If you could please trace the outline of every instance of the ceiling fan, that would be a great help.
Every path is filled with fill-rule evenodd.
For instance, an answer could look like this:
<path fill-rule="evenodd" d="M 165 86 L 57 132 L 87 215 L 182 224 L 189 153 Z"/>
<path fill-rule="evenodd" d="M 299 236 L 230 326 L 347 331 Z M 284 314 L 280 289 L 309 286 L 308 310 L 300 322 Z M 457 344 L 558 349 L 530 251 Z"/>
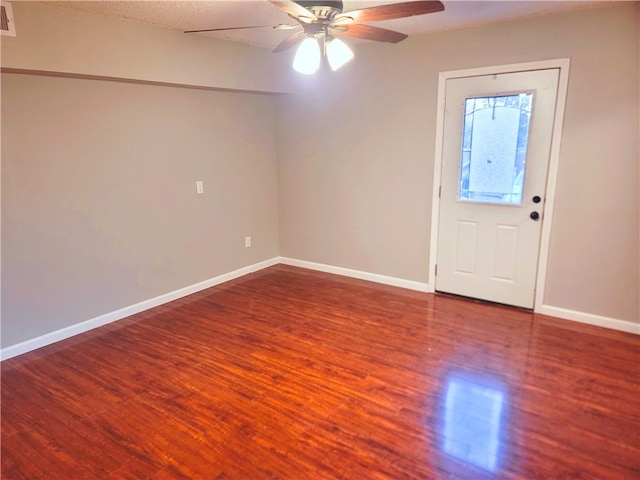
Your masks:
<path fill-rule="evenodd" d="M 444 11 L 444 6 L 439 0 L 414 1 L 382 5 L 343 12 L 343 2 L 339 0 L 268 0 L 272 4 L 286 13 L 299 24 L 292 24 L 242 26 L 185 31 L 185 33 L 194 33 L 256 28 L 293 29 L 303 28 L 286 38 L 274 48 L 274 53 L 287 50 L 302 42 L 294 60 L 294 69 L 304 73 L 314 73 L 319 66 L 321 57 L 325 55 L 334 71 L 352 58 L 353 54 L 349 48 L 335 37 L 344 36 L 381 42 L 397 43 L 407 38 L 406 34 L 365 24 L 367 23 L 401 18 Z"/>

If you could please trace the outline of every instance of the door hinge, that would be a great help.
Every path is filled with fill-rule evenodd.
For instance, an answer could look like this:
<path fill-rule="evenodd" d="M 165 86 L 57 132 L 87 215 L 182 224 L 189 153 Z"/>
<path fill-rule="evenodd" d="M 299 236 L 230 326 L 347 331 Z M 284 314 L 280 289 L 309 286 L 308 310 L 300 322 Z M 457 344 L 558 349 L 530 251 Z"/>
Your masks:
<path fill-rule="evenodd" d="M 441 192 L 442 188 L 443 187 L 439 186 L 439 193 L 438 195 L 440 199 L 441 197 Z"/>
<path fill-rule="evenodd" d="M 437 276 L 437 273 L 438 267 L 436 263 L 435 268 L 435 273 Z"/>

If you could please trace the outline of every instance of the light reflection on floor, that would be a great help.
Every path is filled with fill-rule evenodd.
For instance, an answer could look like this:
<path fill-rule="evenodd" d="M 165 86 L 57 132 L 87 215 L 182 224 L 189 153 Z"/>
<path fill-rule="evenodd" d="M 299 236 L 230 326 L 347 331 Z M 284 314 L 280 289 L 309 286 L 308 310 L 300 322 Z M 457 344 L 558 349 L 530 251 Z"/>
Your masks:
<path fill-rule="evenodd" d="M 495 472 L 499 462 L 502 427 L 503 407 L 505 403 L 505 392 L 493 382 L 489 386 L 476 379 L 466 379 L 459 375 L 452 375 L 448 380 L 445 395 L 443 433 L 444 440 L 443 449 L 445 453 L 465 462 L 474 465 L 490 472 Z"/>

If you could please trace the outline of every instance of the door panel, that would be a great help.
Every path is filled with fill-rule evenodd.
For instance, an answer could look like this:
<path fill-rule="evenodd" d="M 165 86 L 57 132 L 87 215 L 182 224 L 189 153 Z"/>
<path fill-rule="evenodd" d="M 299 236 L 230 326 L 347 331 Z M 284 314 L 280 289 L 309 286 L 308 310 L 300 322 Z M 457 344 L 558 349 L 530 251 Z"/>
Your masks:
<path fill-rule="evenodd" d="M 474 274 L 475 270 L 476 260 L 477 230 L 478 224 L 475 222 L 460 220 L 458 221 L 457 238 L 456 267 L 456 272 L 460 274 Z"/>
<path fill-rule="evenodd" d="M 559 69 L 543 70 L 451 79 L 446 84 L 440 211 L 439 217 L 436 290 L 528 308 L 533 308 L 541 229 L 543 203 L 533 203 L 534 195 L 544 199 L 559 74 Z M 538 212 L 538 219 L 531 218 L 532 212 Z"/>
<path fill-rule="evenodd" d="M 517 260 L 518 227 L 511 225 L 496 225 L 496 236 L 494 258 L 494 265 L 493 278 L 500 279 L 506 281 L 515 281 L 515 275 Z"/>

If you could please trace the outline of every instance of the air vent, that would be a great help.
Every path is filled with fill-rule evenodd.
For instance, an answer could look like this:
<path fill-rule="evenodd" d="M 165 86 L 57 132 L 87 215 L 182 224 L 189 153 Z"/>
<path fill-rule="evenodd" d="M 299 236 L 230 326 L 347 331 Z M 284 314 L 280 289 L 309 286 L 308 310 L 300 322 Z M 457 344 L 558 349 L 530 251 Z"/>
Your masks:
<path fill-rule="evenodd" d="M 0 2 L 0 31 L 2 35 L 16 36 L 15 26 L 11 4 L 8 2 Z"/>

